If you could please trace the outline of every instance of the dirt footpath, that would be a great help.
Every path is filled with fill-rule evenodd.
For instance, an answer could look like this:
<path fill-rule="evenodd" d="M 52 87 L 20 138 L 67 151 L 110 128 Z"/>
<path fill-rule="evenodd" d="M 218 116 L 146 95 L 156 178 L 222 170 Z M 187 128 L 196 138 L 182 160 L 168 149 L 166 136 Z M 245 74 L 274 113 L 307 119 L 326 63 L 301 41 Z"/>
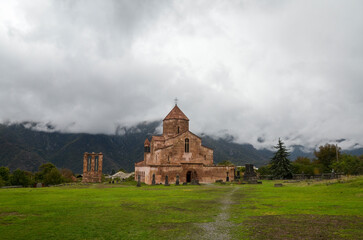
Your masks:
<path fill-rule="evenodd" d="M 239 189 L 235 187 L 230 189 L 231 190 L 220 199 L 220 213 L 215 217 L 215 221 L 206 223 L 197 223 L 196 225 L 203 230 L 199 233 L 192 236 L 192 239 L 204 239 L 209 240 L 220 239 L 227 240 L 231 239 L 230 232 L 233 227 L 235 227 L 235 224 L 229 221 L 230 215 L 230 205 L 234 203 L 232 199 L 233 194 Z"/>

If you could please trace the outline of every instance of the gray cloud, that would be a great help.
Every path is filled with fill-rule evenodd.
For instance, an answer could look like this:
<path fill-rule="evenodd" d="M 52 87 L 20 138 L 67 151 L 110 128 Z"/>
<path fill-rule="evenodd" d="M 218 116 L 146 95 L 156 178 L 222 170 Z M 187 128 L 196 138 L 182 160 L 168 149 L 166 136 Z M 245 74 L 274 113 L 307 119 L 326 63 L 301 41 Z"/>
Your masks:
<path fill-rule="evenodd" d="M 69 132 L 114 133 L 118 125 L 129 126 L 139 122 L 156 120 L 164 117 L 172 107 L 174 97 L 178 97 L 180 107 L 191 120 L 191 130 L 197 133 L 205 133 L 217 136 L 233 135 L 235 141 L 252 143 L 257 147 L 271 147 L 280 136 L 289 144 L 299 144 L 310 147 L 343 138 L 348 139 L 340 143 L 344 148 L 359 147 L 363 142 L 363 109 L 362 81 L 363 71 L 363 24 L 361 11 L 363 3 L 359 1 L 137 1 L 61 1 L 33 2 L 1 1 L 0 9 L 0 120 L 13 122 L 34 121 L 54 124 L 58 130 Z"/>

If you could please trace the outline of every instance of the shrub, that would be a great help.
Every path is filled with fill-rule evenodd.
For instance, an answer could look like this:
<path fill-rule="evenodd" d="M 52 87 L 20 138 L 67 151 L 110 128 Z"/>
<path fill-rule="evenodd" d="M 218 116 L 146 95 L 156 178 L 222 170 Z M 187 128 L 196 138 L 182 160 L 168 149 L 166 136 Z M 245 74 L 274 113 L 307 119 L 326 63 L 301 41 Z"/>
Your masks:
<path fill-rule="evenodd" d="M 353 175 L 362 174 L 363 172 L 363 159 L 362 157 L 354 156 L 346 154 L 342 154 L 341 157 L 340 159 L 339 157 L 339 161 L 332 164 L 333 169 L 337 172 L 342 172 L 346 174 Z"/>
<path fill-rule="evenodd" d="M 5 167 L 0 167 L 0 178 L 1 178 L 3 182 L 3 187 L 4 185 L 8 185 L 10 184 L 9 179 L 10 181 L 10 173 L 9 168 Z"/>
<path fill-rule="evenodd" d="M 5 182 L 0 175 L 0 187 L 1 187 L 5 186 Z"/>
<path fill-rule="evenodd" d="M 56 166 L 54 164 L 50 163 L 44 163 L 46 164 L 42 164 L 39 168 L 39 173 L 38 171 L 35 175 L 35 180 L 38 182 L 44 182 L 45 176 L 49 173 L 50 173 L 52 169 L 56 169 Z"/>
<path fill-rule="evenodd" d="M 44 183 L 47 185 L 53 185 L 62 183 L 64 180 L 61 174 L 58 170 L 59 169 L 53 168 L 51 171 L 44 176 Z"/>
<path fill-rule="evenodd" d="M 30 185 L 32 183 L 31 178 L 31 173 L 18 169 L 14 171 L 12 175 L 10 175 L 10 181 L 11 185 L 21 185 L 25 187 Z"/>
<path fill-rule="evenodd" d="M 74 176 L 73 172 L 69 169 L 63 168 L 60 172 L 65 182 L 73 182 L 74 180 Z"/>
<path fill-rule="evenodd" d="M 267 166 L 262 166 L 256 171 L 261 175 L 272 175 L 272 173 L 270 169 L 271 165 L 265 165 Z"/>

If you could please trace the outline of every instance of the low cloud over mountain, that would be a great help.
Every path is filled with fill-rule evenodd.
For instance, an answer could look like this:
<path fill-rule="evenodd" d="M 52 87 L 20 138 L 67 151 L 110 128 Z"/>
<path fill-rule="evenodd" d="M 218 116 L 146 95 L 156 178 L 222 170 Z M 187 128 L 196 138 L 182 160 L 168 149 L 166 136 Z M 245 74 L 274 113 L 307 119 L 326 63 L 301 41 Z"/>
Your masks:
<path fill-rule="evenodd" d="M 164 117 L 172 109 L 174 97 L 179 98 L 179 106 L 191 120 L 191 131 L 217 137 L 232 136 L 234 142 L 251 144 L 258 149 L 271 148 L 280 136 L 289 146 L 300 145 L 310 149 L 327 142 L 334 143 L 344 138 L 338 145 L 349 150 L 363 147 L 363 96 L 360 91 L 363 87 L 363 18 L 363 2 L 359 1 L 202 1 L 0 1 L 0 123 L 26 121 L 48 123 L 43 126 L 35 126 L 41 130 L 68 133 L 114 134 L 118 126 L 130 127 L 144 121 L 155 121 Z"/>

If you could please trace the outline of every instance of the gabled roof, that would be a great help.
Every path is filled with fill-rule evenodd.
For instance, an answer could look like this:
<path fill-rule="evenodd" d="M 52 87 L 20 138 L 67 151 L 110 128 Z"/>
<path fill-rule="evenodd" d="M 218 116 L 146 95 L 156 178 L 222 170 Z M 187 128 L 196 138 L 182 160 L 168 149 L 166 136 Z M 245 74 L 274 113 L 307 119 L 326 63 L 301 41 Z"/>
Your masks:
<path fill-rule="evenodd" d="M 165 140 L 167 140 L 178 137 L 187 133 L 189 133 L 200 139 L 202 138 L 197 135 L 188 130 L 189 131 L 186 131 L 182 133 L 176 135 L 168 138 Z"/>
<path fill-rule="evenodd" d="M 144 143 L 144 146 L 149 146 L 150 144 L 149 140 L 148 139 L 147 137 Z"/>
<path fill-rule="evenodd" d="M 189 120 L 186 116 L 179 108 L 176 104 L 175 106 L 164 119 L 164 120 L 177 119 L 185 120 L 189 121 Z"/>

